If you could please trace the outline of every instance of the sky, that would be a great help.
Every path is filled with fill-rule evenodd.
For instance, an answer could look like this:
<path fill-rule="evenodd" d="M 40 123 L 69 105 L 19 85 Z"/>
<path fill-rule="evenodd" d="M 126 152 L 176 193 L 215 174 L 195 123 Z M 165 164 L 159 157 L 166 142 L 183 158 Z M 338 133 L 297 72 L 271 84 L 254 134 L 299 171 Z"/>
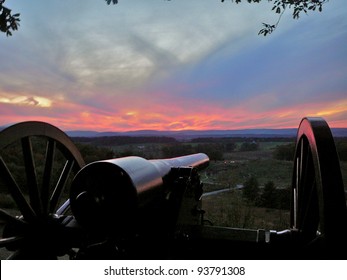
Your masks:
<path fill-rule="evenodd" d="M 20 13 L 21 27 L 10 37 L 0 33 L 0 126 L 31 120 L 46 121 L 64 130 L 126 131 L 149 129 L 162 130 L 184 130 L 270 128 L 296 128 L 304 116 L 319 116 L 325 118 L 331 127 L 347 127 L 347 6 L 344 0 L 331 0 L 323 6 L 323 13 L 315 12 L 302 15 L 299 20 L 293 20 L 290 9 L 284 13 L 275 32 L 265 37 L 257 35 L 263 23 L 277 23 L 278 15 L 271 10 L 273 4 L 263 0 L 260 4 L 236 4 L 231 1 L 207 0 L 119 0 L 118 5 L 108 5 L 102 0 L 34 0 L 30 1 L 8 0 L 4 4 L 15 13 Z"/>

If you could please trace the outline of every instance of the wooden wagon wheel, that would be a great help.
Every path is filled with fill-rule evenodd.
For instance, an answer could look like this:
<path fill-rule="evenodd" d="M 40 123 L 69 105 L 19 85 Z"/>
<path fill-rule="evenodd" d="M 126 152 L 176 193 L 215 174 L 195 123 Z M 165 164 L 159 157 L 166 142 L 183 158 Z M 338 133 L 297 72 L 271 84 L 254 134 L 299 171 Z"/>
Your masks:
<path fill-rule="evenodd" d="M 330 129 L 326 122 L 321 118 L 304 118 L 301 123 L 298 129 L 292 183 L 291 228 L 298 233 L 298 238 L 301 248 L 315 248 L 319 251 L 324 250 L 324 255 L 327 249 L 330 253 L 338 254 L 342 248 L 346 249 L 347 229 L 347 221 L 346 202 L 343 183 L 339 161 L 334 142 Z"/>
<path fill-rule="evenodd" d="M 66 134 L 57 128 L 44 122 L 31 121 L 16 124 L 0 132 L 0 169 L 1 201 L 11 200 L 13 204 L 9 207 L 0 206 L 0 219 L 5 227 L 0 242 L 0 247 L 4 247 L 14 252 L 10 258 L 55 258 L 60 254 L 64 254 L 64 244 L 61 244 L 60 240 L 64 234 L 64 215 L 69 207 L 68 193 L 65 187 L 74 174 L 84 166 L 84 161 L 79 151 Z"/>

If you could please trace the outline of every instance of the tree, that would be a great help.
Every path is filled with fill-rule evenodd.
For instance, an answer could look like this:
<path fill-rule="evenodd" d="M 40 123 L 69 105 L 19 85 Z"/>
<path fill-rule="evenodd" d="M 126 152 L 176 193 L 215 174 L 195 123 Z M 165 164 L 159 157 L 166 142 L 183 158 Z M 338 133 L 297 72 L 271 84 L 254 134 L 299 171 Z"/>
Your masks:
<path fill-rule="evenodd" d="M 246 152 L 244 151 L 257 151 L 259 146 L 258 143 L 254 142 L 244 142 L 241 144 L 240 151 Z"/>
<path fill-rule="evenodd" d="M 177 157 L 192 154 L 194 151 L 192 146 L 191 145 L 181 144 L 177 144 L 173 145 L 167 145 L 162 148 L 162 151 L 163 157 L 168 158 Z"/>
<path fill-rule="evenodd" d="M 82 143 L 76 143 L 76 145 L 86 163 L 90 163 L 95 161 L 102 160 L 110 159 L 114 158 L 114 153 L 111 148 L 103 147 L 97 147 L 93 145 Z"/>
<path fill-rule="evenodd" d="M 291 144 L 280 145 L 276 146 L 276 147 L 273 153 L 273 157 L 278 160 L 281 160 L 292 161 L 294 157 L 295 147 L 295 143 L 289 143 Z"/>
<path fill-rule="evenodd" d="M 223 160 L 223 150 L 224 148 L 222 144 L 216 143 L 206 143 L 202 144 L 198 144 L 197 146 L 195 146 L 194 152 L 197 153 L 203 153 L 207 154 L 210 160 Z"/>
<path fill-rule="evenodd" d="M 231 152 L 235 150 L 236 148 L 236 143 L 234 142 L 228 142 L 230 143 L 226 143 L 225 146 L 225 152 Z"/>
<path fill-rule="evenodd" d="M 306 14 L 310 11 L 317 11 L 321 12 L 324 4 L 330 0 L 266 0 L 269 2 L 273 2 L 272 10 L 279 15 L 278 21 L 274 24 L 263 23 L 263 27 L 258 34 L 265 36 L 272 33 L 277 27 L 279 23 L 282 16 L 287 9 L 293 9 L 292 16 L 294 19 L 298 19 L 303 12 Z M 12 15 L 10 9 L 3 6 L 4 0 L 0 0 L 0 31 L 6 33 L 7 36 L 11 36 L 13 31 L 17 30 L 19 26 L 19 18 L 20 14 L 18 13 Z M 119 0 L 105 0 L 108 5 L 113 4 L 117 4 Z M 244 0 L 250 3 L 260 3 L 262 0 Z M 242 2 L 242 0 L 229 0 L 237 4 Z M 221 0 L 221 2 L 225 2 L 225 0 Z"/>
<path fill-rule="evenodd" d="M 278 197 L 276 192 L 276 188 L 273 181 L 270 181 L 265 184 L 265 185 L 262 193 L 260 199 L 260 206 L 270 208 L 277 208 L 278 202 Z"/>
<path fill-rule="evenodd" d="M 245 197 L 247 201 L 252 202 L 257 202 L 257 201 L 259 197 L 259 190 L 260 192 L 258 180 L 253 176 L 252 175 L 244 184 L 243 193 L 244 199 Z"/>
<path fill-rule="evenodd" d="M 336 142 L 336 147 L 339 157 L 340 160 L 343 161 L 347 161 L 347 143 L 345 138 L 344 140 L 340 140 Z"/>

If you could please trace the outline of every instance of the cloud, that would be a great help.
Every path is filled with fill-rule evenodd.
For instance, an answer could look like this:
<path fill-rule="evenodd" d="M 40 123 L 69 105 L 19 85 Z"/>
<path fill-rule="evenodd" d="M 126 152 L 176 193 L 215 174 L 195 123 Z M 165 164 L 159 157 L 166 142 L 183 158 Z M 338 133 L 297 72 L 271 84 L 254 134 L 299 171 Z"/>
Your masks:
<path fill-rule="evenodd" d="M 5 97 L 1 97 L 0 95 L 0 103 L 6 103 L 19 105 L 23 106 L 50 107 L 52 103 L 51 100 L 48 99 L 43 97 L 35 96 L 16 96 L 12 98 Z"/>
<path fill-rule="evenodd" d="M 301 32 L 306 33 L 313 29 L 312 25 L 307 27 L 303 24 L 279 35 L 275 34 L 276 38 L 265 42 L 258 38 L 259 41 L 252 41 L 253 45 L 247 47 L 235 55 L 223 52 L 223 56 L 208 57 L 193 68 L 171 77 L 167 83 L 163 83 L 162 88 L 165 88 L 167 84 L 177 88 L 177 93 L 194 98 L 200 98 L 208 100 L 213 104 L 218 103 L 226 107 L 231 107 L 236 104 L 253 102 L 255 95 L 258 102 L 249 105 L 255 109 L 262 110 L 276 106 L 282 106 L 287 104 L 308 103 L 317 99 L 322 100 L 341 97 L 346 92 L 347 55 L 345 47 L 346 36 L 334 38 L 333 40 L 326 40 L 324 34 L 330 31 L 320 22 L 315 28 L 315 34 L 320 34 L 320 43 L 316 35 L 316 41 L 302 40 L 299 45 L 297 39 Z M 232 40 L 228 43 L 232 46 Z"/>
<path fill-rule="evenodd" d="M 345 2 L 336 0 L 328 3 L 323 13 L 293 21 L 289 12 L 283 17 L 278 30 L 268 38 L 256 36 L 262 22 L 272 22 L 278 19 L 272 12 L 269 3 L 236 5 L 231 2 L 222 3 L 211 1 L 156 1 L 123 1 L 115 6 L 108 6 L 101 1 L 36 1 L 29 3 L 14 3 L 13 10 L 21 12 L 22 22 L 20 30 L 11 38 L 0 37 L 1 48 L 0 53 L 0 102 L 1 110 L 0 123 L 29 118 L 45 119 L 65 128 L 109 130 L 208 128 L 225 129 L 235 128 L 295 126 L 304 115 L 321 113 L 340 127 L 346 114 L 343 108 L 336 105 L 343 102 L 347 89 L 347 63 Z"/>

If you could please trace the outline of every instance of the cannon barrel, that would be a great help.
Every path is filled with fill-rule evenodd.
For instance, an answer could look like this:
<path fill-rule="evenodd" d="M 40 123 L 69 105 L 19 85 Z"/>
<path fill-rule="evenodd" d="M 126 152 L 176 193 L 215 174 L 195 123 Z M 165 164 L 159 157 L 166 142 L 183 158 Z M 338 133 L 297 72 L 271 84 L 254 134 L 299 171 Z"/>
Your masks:
<path fill-rule="evenodd" d="M 138 213 L 140 209 L 153 201 L 154 198 L 162 195 L 166 187 L 166 182 L 173 168 L 186 167 L 192 167 L 198 169 L 206 167 L 209 162 L 208 156 L 202 153 L 167 159 L 163 159 L 147 160 L 143 158 L 134 156 L 100 161 L 94 162 L 87 165 L 79 171 L 72 182 L 70 196 L 70 203 L 72 211 L 77 220 L 81 225 L 90 229 L 99 230 L 112 230 L 112 232 L 124 232 L 130 230 L 135 226 Z"/>

